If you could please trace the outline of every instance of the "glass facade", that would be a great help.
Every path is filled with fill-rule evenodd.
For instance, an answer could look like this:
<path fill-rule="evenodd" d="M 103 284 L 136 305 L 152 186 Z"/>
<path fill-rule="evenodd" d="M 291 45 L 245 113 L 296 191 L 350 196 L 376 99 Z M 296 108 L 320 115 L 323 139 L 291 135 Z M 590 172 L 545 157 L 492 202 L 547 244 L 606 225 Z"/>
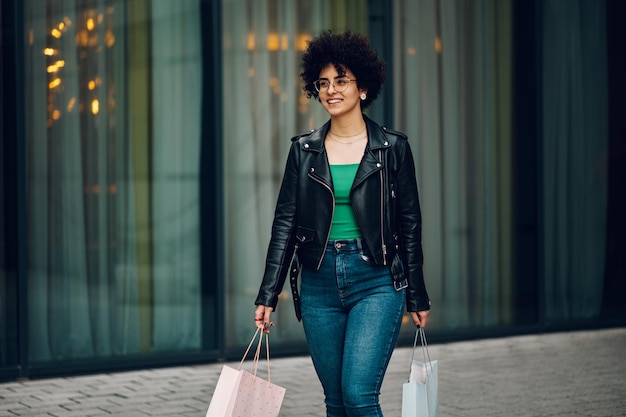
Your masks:
<path fill-rule="evenodd" d="M 28 357 L 33 363 L 200 349 L 199 199 L 198 192 L 201 66 L 198 1 L 167 2 L 78 1 L 74 2 L 48 2 L 48 8 L 34 7 L 36 2 L 26 2 L 24 10 L 27 41 L 25 60 L 25 83 L 28 232 Z"/>
<path fill-rule="evenodd" d="M 552 0 L 547 2 L 328 0 L 46 0 L 1 0 L 2 54 L 16 57 L 0 65 L 0 160 L 0 379 L 239 357 L 252 332 L 253 304 L 262 274 L 276 198 L 291 136 L 322 125 L 327 117 L 320 104 L 304 97 L 299 80 L 299 59 L 307 41 L 325 29 L 366 33 L 388 64 L 386 91 L 368 113 L 379 122 L 407 133 L 415 156 L 422 206 L 426 281 L 433 303 L 432 325 L 434 341 L 472 334 L 541 330 L 555 326 L 583 326 L 590 321 L 626 318 L 606 288 L 616 288 L 619 263 L 609 263 L 611 228 L 615 223 L 615 177 L 605 156 L 611 152 L 609 65 L 606 30 L 610 22 L 604 2 Z M 305 353 L 304 333 L 294 314 L 289 291 L 284 291 L 275 314 L 274 352 Z M 402 331 L 401 344 L 413 333 L 407 317 Z"/>
<path fill-rule="evenodd" d="M 421 189 L 424 223 L 425 274 L 434 306 L 444 306 L 433 322 L 433 326 L 448 329 L 499 326 L 514 324 L 512 294 L 516 278 L 514 274 L 512 184 L 512 2 L 474 2 L 400 1 L 396 7 L 394 21 L 398 23 L 395 35 L 395 125 L 408 134 L 414 151 Z"/>

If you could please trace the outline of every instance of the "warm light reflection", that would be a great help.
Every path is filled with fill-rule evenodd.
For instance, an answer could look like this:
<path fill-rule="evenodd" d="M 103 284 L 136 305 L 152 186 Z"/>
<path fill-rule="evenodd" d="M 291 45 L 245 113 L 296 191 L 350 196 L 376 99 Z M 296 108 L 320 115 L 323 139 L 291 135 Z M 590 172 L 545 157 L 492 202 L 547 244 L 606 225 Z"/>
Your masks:
<path fill-rule="evenodd" d="M 407 54 L 410 55 L 416 55 L 416 49 L 412 47 L 409 47 L 407 51 Z"/>
<path fill-rule="evenodd" d="M 114 194 L 118 193 L 117 192 L 117 188 L 115 184 L 110 184 L 109 187 L 109 193 Z"/>
<path fill-rule="evenodd" d="M 115 43 L 115 37 L 112 31 L 111 30 L 107 30 L 105 34 L 105 42 L 107 47 L 113 47 Z"/>
<path fill-rule="evenodd" d="M 442 44 L 441 39 L 440 37 L 436 37 L 435 40 L 435 49 L 437 53 L 441 53 L 442 49 Z"/>
<path fill-rule="evenodd" d="M 287 34 L 283 34 L 282 36 L 281 34 L 281 50 L 286 51 L 289 49 L 289 39 Z"/>
<path fill-rule="evenodd" d="M 300 51 L 304 51 L 307 47 L 307 43 L 311 40 L 311 35 L 309 34 L 302 34 L 298 35 L 295 42 L 295 46 L 296 50 Z"/>
<path fill-rule="evenodd" d="M 103 45 L 99 38 L 99 32 L 96 26 L 105 22 L 105 13 L 98 14 L 92 13 L 90 17 L 80 18 L 78 25 L 82 26 L 74 34 L 77 47 L 90 48 L 81 50 L 78 56 L 80 61 L 84 60 L 101 53 Z M 67 114 L 76 110 L 82 114 L 90 111 L 94 115 L 98 115 L 100 111 L 100 103 L 98 97 L 82 101 L 75 97 L 71 97 L 68 102 L 64 111 L 62 103 L 60 108 L 54 108 L 60 102 L 64 101 L 61 97 L 62 89 L 48 92 L 47 121 L 47 126 L 52 127 L 54 122 L 61 119 L 65 110 Z M 63 84 L 62 78 L 58 76 L 65 64 L 64 59 L 46 59 L 46 72 L 51 75 L 49 80 L 48 87 L 51 91 L 58 88 Z M 68 17 L 63 17 L 62 21 L 52 24 L 49 30 L 49 36 L 60 39 L 73 23 Z M 102 83 L 102 79 L 91 70 L 88 77 L 93 77 L 87 84 L 87 88 L 91 91 L 96 90 Z M 104 42 L 107 47 L 114 47 L 116 40 L 114 33 L 110 28 L 104 31 Z M 65 51 L 48 47 L 43 50 L 43 54 L 48 57 L 62 55 Z M 30 43 L 34 45 L 34 30 L 30 29 L 28 38 Z M 112 108 L 116 104 L 111 91 L 108 101 Z M 97 193 L 100 192 L 98 186 L 89 187 L 86 191 Z M 107 190 L 112 193 L 117 193 L 116 185 L 111 185 Z M 108 7 L 107 14 L 114 14 L 114 7 Z"/>
<path fill-rule="evenodd" d="M 72 97 L 68 103 L 67 107 L 67 111 L 70 112 L 72 111 L 76 103 L 76 98 L 74 97 Z"/>
<path fill-rule="evenodd" d="M 57 78 L 53 80 L 49 83 L 49 89 L 53 89 L 59 86 L 60 86 L 61 82 L 62 82 L 60 78 Z"/>
<path fill-rule="evenodd" d="M 274 52 L 280 50 L 286 51 L 289 47 L 289 39 L 287 34 L 280 35 L 277 33 L 269 33 L 267 40 L 267 47 L 268 51 Z"/>
<path fill-rule="evenodd" d="M 99 112 L 99 103 L 98 99 L 94 99 L 92 102 L 91 107 L 92 114 L 97 115 Z"/>
<path fill-rule="evenodd" d="M 85 30 L 80 30 L 76 35 L 76 41 L 79 46 L 87 46 L 89 41 L 89 36 L 87 31 Z"/>
<path fill-rule="evenodd" d="M 289 50 L 290 45 L 289 36 L 285 33 L 281 34 L 274 32 L 267 33 L 266 45 L 265 45 L 268 51 L 275 52 L 280 50 L 285 51 Z M 294 46 L 297 51 L 305 51 L 308 42 L 311 38 L 311 34 L 301 34 L 295 37 Z M 256 47 L 256 38 L 254 33 L 250 32 L 247 35 L 247 49 L 252 52 Z M 224 40 L 224 45 L 225 49 L 229 49 L 231 45 L 230 39 L 225 37 Z"/>
<path fill-rule="evenodd" d="M 255 76 L 255 69 L 251 67 L 251 69 L 250 67 L 248 71 L 248 75 L 251 79 L 252 78 Z"/>
<path fill-rule="evenodd" d="M 269 33 L 267 39 L 267 47 L 268 51 L 272 51 L 273 52 L 278 51 L 279 47 L 279 37 L 277 33 Z"/>

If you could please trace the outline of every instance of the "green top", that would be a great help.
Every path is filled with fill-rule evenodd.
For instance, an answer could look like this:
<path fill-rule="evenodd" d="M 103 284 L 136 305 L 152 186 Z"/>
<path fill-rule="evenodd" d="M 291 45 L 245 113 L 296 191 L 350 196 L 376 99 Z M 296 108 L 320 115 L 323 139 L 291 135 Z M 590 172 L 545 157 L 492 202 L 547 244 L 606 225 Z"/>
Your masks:
<path fill-rule="evenodd" d="M 347 239 L 351 239 L 363 236 L 362 235 L 356 221 L 350 202 L 350 192 L 359 164 L 343 164 L 339 165 L 330 165 L 330 169 L 333 181 L 335 200 L 335 206 L 329 240 Z"/>

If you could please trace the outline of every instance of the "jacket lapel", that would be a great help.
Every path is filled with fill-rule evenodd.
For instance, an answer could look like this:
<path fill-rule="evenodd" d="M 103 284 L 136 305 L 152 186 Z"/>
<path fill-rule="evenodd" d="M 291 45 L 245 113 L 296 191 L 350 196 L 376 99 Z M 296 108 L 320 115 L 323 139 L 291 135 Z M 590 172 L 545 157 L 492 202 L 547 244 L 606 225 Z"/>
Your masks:
<path fill-rule="evenodd" d="M 364 119 L 366 123 L 368 134 L 368 143 L 366 147 L 365 153 L 357 171 L 353 184 L 352 189 L 354 189 L 368 177 L 384 168 L 384 163 L 383 150 L 391 146 L 390 145 L 384 133 L 380 127 L 370 119 L 364 115 Z"/>
<path fill-rule="evenodd" d="M 327 154 L 324 147 L 324 139 L 330 127 L 330 120 L 319 129 L 311 134 L 308 140 L 302 145 L 304 151 L 313 152 L 317 154 L 314 158 L 308 173 L 309 176 L 313 176 L 327 185 L 333 191 L 332 176 L 330 170 Z"/>

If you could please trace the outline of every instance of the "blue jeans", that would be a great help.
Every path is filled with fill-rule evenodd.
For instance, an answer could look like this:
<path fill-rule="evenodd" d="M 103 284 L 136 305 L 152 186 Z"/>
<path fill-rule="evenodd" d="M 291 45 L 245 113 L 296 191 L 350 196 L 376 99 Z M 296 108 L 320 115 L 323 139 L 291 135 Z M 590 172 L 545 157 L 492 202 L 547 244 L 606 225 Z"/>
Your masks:
<path fill-rule="evenodd" d="M 302 321 L 313 364 L 324 389 L 327 417 L 382 416 L 379 401 L 380 387 L 399 333 L 403 314 L 405 290 L 395 291 L 388 266 L 377 266 L 366 261 L 371 257 L 359 239 L 329 241 L 321 267 L 318 271 L 303 269 L 301 277 L 301 291 Z"/>

